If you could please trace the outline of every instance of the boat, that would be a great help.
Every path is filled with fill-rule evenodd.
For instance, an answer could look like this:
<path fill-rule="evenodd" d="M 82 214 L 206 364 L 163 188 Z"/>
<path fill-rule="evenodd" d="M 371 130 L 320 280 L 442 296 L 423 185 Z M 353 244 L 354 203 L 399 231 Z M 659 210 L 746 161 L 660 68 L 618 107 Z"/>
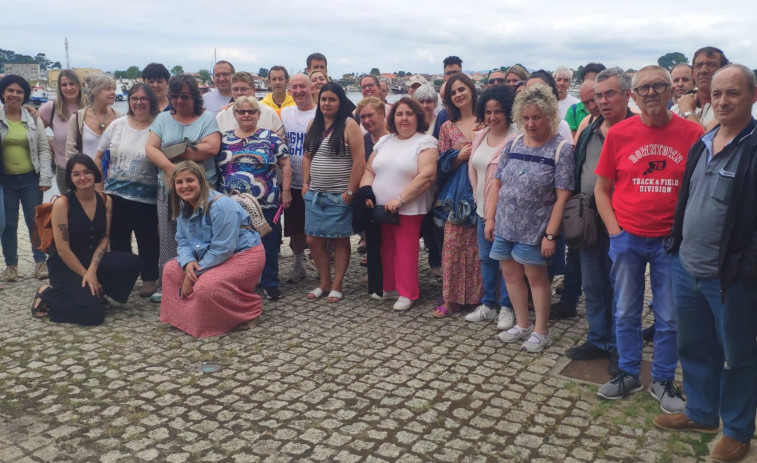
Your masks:
<path fill-rule="evenodd" d="M 30 98 L 29 97 L 30 102 L 36 106 L 39 106 L 49 101 L 49 94 L 47 90 L 40 86 L 34 86 L 32 90 Z"/>

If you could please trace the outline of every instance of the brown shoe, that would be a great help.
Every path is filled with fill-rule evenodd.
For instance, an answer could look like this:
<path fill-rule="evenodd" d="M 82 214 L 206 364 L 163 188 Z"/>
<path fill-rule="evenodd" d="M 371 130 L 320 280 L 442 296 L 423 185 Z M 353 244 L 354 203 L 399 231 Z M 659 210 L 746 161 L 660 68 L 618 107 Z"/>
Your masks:
<path fill-rule="evenodd" d="M 750 446 L 750 442 L 741 442 L 723 435 L 712 450 L 711 457 L 715 463 L 727 463 L 739 461 L 748 451 Z"/>
<path fill-rule="evenodd" d="M 691 420 L 683 413 L 679 413 L 677 414 L 662 414 L 656 415 L 653 419 L 653 423 L 659 428 L 672 431 L 692 431 L 710 434 L 717 434 L 719 427 L 710 428 L 699 424 Z"/>
<path fill-rule="evenodd" d="M 143 281 L 143 284 L 138 294 L 139 296 L 144 298 L 149 297 L 157 291 L 156 281 Z"/>

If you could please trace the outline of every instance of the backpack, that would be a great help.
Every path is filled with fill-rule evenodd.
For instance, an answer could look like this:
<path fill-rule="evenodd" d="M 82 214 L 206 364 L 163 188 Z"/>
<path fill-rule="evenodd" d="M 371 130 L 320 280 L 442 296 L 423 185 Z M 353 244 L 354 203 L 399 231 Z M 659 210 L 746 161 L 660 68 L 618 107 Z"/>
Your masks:
<path fill-rule="evenodd" d="M 256 231 L 260 234 L 261 238 L 272 232 L 272 229 L 264 217 L 263 212 L 256 198 L 251 193 L 241 193 L 235 190 L 230 193 L 225 195 L 240 204 L 250 218 L 250 226 L 241 225 L 241 228 L 250 228 Z M 208 204 L 208 211 L 212 203 L 220 197 L 220 195 L 212 199 Z"/>
<path fill-rule="evenodd" d="M 566 203 L 564 208 L 562 225 L 565 242 L 568 247 L 578 249 L 596 244 L 598 229 L 598 214 L 593 196 L 582 193 L 580 193 L 571 197 Z"/>
<path fill-rule="evenodd" d="M 49 202 L 35 206 L 34 226 L 32 232 L 32 246 L 36 249 L 47 253 L 53 242 L 52 213 L 53 204 L 59 196 L 55 194 Z"/>

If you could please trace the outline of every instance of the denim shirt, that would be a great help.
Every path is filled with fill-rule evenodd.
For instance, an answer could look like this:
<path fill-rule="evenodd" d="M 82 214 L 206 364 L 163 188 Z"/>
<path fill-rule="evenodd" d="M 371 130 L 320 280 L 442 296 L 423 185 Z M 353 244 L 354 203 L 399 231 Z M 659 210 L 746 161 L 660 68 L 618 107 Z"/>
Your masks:
<path fill-rule="evenodd" d="M 178 244 L 178 264 L 183 269 L 188 262 L 197 261 L 200 267 L 199 274 L 208 269 L 223 263 L 235 253 L 244 251 L 261 244 L 261 238 L 257 231 L 240 227 L 244 225 L 249 225 L 249 216 L 238 203 L 230 198 L 215 191 L 210 192 L 209 201 L 216 197 L 220 196 L 208 209 L 207 213 L 199 207 L 189 218 L 180 214 L 177 220 L 177 227 L 176 240 Z M 182 203 L 182 208 L 187 206 Z"/>

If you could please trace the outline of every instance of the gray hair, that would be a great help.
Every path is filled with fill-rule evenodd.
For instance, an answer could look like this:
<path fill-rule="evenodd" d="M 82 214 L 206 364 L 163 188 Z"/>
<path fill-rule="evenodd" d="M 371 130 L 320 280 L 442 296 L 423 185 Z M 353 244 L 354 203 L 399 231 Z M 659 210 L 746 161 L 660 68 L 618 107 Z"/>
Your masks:
<path fill-rule="evenodd" d="M 233 107 L 234 110 L 240 109 L 243 104 L 247 104 L 255 111 L 259 113 L 260 111 L 260 107 L 256 99 L 252 96 L 242 96 L 234 100 Z"/>
<path fill-rule="evenodd" d="M 557 99 L 549 86 L 541 83 L 537 83 L 528 87 L 516 94 L 512 112 L 512 117 L 521 132 L 524 132 L 522 125 L 522 112 L 525 107 L 529 106 L 533 106 L 543 113 L 547 120 L 551 135 L 557 134 L 561 118 L 558 114 L 558 106 Z"/>
<path fill-rule="evenodd" d="M 620 86 L 621 92 L 626 93 L 631 90 L 631 80 L 625 71 L 624 71 L 619 67 L 611 67 L 600 72 L 596 75 L 595 80 L 595 84 L 609 79 L 613 77 L 616 77 Z"/>
<path fill-rule="evenodd" d="M 428 84 L 423 84 L 416 89 L 413 95 L 413 99 L 419 101 L 428 101 L 432 100 L 435 102 L 435 106 L 438 105 L 438 95 L 436 91 L 432 85 Z"/>
<path fill-rule="evenodd" d="M 669 71 L 663 67 L 656 65 L 648 65 L 638 70 L 634 75 L 632 81 L 632 87 L 635 87 L 638 76 L 642 71 L 662 71 L 666 78 L 667 83 L 672 86 L 672 78 Z"/>
<path fill-rule="evenodd" d="M 739 69 L 746 79 L 748 89 L 751 93 L 757 85 L 757 76 L 756 78 L 754 72 L 746 66 L 741 64 L 735 63 L 730 63 L 717 70 L 713 76 L 713 79 L 722 71 L 729 68 L 735 68 Z"/>
<path fill-rule="evenodd" d="M 100 75 L 92 77 L 89 81 L 89 91 L 88 96 L 90 104 L 93 104 L 95 96 L 101 91 L 105 89 L 116 89 L 116 85 L 115 81 L 111 78 L 105 75 Z"/>
<path fill-rule="evenodd" d="M 553 73 L 553 78 L 557 78 L 558 76 L 565 77 L 570 80 L 572 80 L 573 72 L 567 67 L 563 65 L 557 68 Z"/>

